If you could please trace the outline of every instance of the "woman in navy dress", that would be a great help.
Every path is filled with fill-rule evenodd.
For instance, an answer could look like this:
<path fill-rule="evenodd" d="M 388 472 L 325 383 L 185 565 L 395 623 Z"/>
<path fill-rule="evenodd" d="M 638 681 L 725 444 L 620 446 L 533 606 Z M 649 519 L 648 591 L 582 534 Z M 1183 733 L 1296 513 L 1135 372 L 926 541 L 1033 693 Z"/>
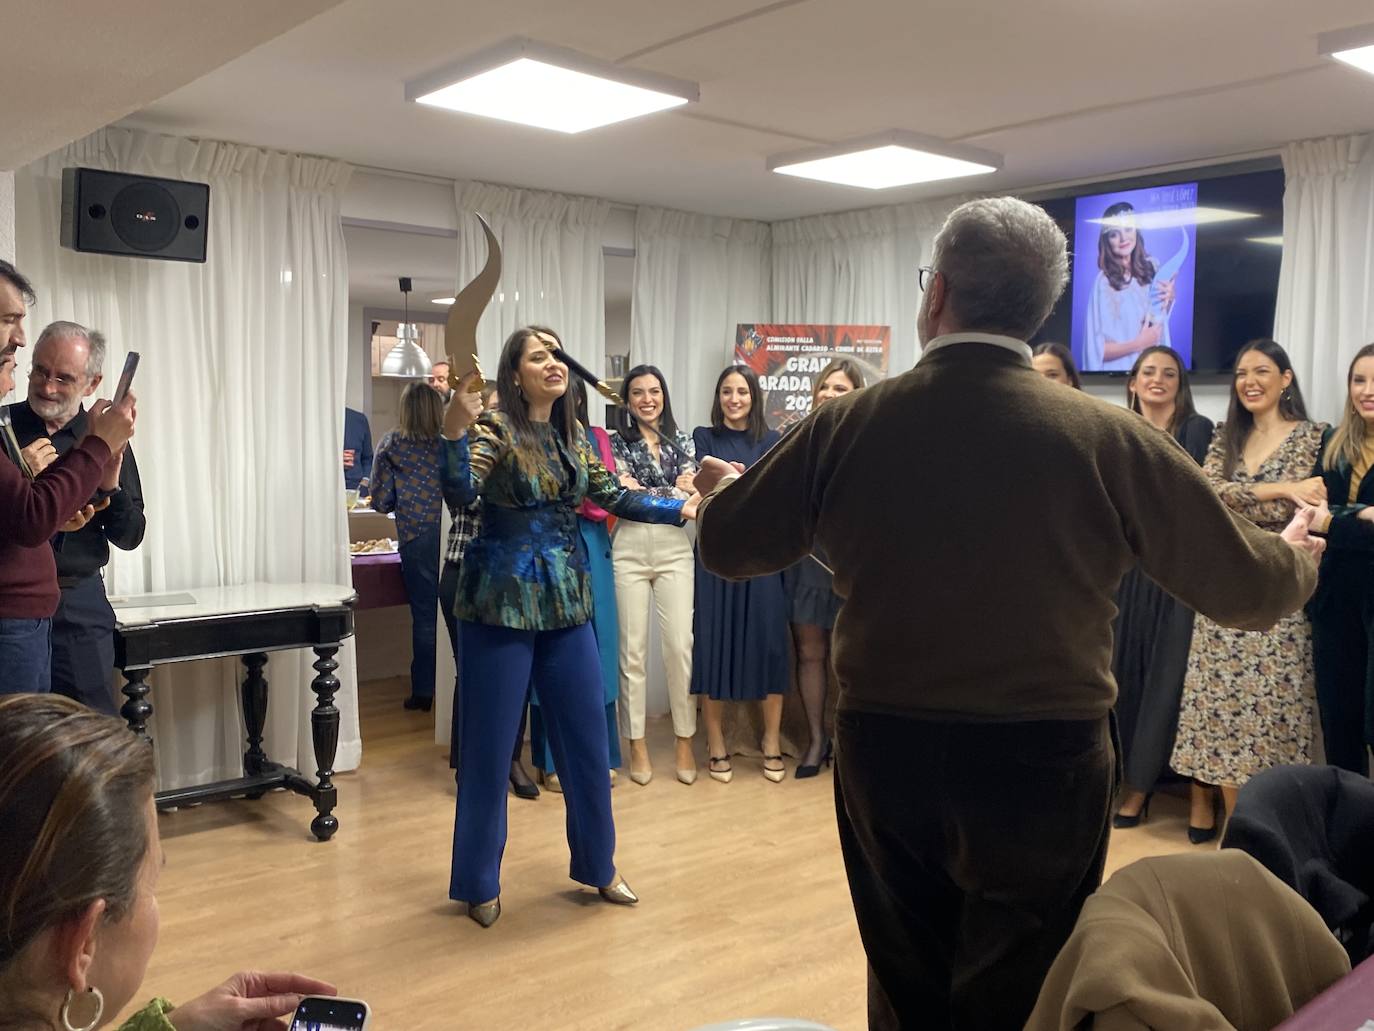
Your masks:
<path fill-rule="evenodd" d="M 789 681 L 787 605 L 780 573 L 740 582 L 729 582 L 710 573 L 698 562 L 696 569 L 692 683 L 692 694 L 701 695 L 708 736 L 710 777 L 726 783 L 734 776 L 722 724 L 724 702 L 762 701 L 764 776 L 777 783 L 786 777 L 779 744 L 782 703 Z M 717 383 L 710 424 L 693 430 L 696 459 L 711 456 L 748 467 L 758 461 L 779 438 L 778 432 L 768 429 L 763 416 L 764 403 L 757 376 L 744 365 L 725 368 Z"/>

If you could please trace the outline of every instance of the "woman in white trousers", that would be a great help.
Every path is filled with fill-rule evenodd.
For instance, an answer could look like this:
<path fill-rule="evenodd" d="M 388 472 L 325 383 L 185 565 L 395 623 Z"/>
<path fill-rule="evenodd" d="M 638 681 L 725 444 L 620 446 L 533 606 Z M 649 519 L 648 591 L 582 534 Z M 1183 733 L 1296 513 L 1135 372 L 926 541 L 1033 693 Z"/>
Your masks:
<path fill-rule="evenodd" d="M 621 522 L 613 536 L 613 563 L 620 628 L 620 729 L 631 745 L 630 779 L 643 786 L 652 779 L 652 764 L 644 737 L 650 600 L 657 614 L 676 744 L 676 772 L 679 782 L 693 784 L 698 773 L 691 745 L 696 729 L 696 702 L 690 693 L 693 636 L 694 562 L 691 544 L 684 528 Z M 640 365 L 630 370 L 625 379 L 625 395 L 631 413 L 618 412 L 619 425 L 611 444 L 624 485 L 633 489 L 644 489 L 663 496 L 685 498 L 691 494 L 696 465 L 683 457 L 695 454 L 691 438 L 679 431 L 673 418 L 666 381 L 657 367 Z M 677 450 L 662 446 L 662 436 L 677 445 Z"/>

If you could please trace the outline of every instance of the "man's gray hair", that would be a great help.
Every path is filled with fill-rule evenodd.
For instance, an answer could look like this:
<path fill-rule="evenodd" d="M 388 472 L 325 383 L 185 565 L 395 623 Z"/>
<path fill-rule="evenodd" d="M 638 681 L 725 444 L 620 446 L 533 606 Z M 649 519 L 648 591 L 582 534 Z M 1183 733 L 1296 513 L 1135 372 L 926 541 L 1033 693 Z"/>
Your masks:
<path fill-rule="evenodd" d="M 1067 238 L 1051 217 L 1041 208 L 1012 197 L 978 199 L 959 206 L 949 216 L 935 240 L 932 267 L 944 277 L 952 320 L 961 331 L 998 333 L 1026 341 L 1040 328 L 1055 306 L 1068 280 Z"/>
<path fill-rule="evenodd" d="M 86 341 L 88 348 L 86 371 L 87 378 L 92 379 L 102 374 L 106 351 L 106 339 L 99 331 L 90 330 L 78 323 L 58 320 L 51 323 L 42 330 L 34 346 L 35 352 L 47 342 L 59 342 L 72 339 L 80 339 Z"/>

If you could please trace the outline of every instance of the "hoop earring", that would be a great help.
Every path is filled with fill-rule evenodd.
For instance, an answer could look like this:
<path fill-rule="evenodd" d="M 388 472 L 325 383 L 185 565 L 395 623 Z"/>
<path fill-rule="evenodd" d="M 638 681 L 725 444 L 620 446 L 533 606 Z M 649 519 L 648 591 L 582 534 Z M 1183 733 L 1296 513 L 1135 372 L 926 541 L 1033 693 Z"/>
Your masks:
<path fill-rule="evenodd" d="M 103 1014 L 104 999 L 100 990 L 93 986 L 86 988 L 85 996 L 93 997 L 95 1001 L 95 1012 L 88 1023 L 79 1026 L 72 1024 L 70 1016 L 70 1008 L 76 996 L 73 990 L 69 989 L 60 1011 L 60 1017 L 64 1031 L 92 1031 L 98 1025 Z"/>

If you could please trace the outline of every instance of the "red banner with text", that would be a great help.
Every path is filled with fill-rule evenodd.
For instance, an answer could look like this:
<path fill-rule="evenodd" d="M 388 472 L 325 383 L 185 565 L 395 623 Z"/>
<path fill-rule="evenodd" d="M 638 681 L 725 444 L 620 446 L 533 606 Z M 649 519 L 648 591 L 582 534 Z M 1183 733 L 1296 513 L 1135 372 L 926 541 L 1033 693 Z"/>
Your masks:
<path fill-rule="evenodd" d="M 736 333 L 735 357 L 736 363 L 749 366 L 758 376 L 766 397 L 765 415 L 770 428 L 784 429 L 810 413 L 816 378 L 829 362 L 839 357 L 851 357 L 875 371 L 874 380 L 887 374 L 891 332 L 889 326 L 778 324 L 738 324 Z"/>

